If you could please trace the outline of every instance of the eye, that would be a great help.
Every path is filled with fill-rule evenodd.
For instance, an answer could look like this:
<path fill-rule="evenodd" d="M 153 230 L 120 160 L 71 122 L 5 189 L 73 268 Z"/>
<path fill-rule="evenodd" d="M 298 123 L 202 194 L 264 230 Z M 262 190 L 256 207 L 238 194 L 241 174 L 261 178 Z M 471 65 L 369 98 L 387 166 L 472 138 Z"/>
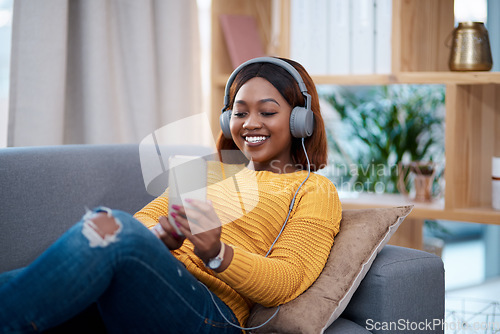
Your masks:
<path fill-rule="evenodd" d="M 246 112 L 242 111 L 233 110 L 232 116 L 239 118 L 241 118 L 245 116 L 246 114 Z"/>
<path fill-rule="evenodd" d="M 271 111 L 262 111 L 261 114 L 262 115 L 265 117 L 269 117 L 274 115 L 278 113 L 277 112 Z"/>

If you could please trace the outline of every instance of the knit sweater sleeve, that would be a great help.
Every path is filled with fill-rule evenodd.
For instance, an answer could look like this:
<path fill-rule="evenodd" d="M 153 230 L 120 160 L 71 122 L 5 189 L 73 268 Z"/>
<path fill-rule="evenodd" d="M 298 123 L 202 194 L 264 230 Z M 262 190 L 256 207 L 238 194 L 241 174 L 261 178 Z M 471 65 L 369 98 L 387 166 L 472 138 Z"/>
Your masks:
<path fill-rule="evenodd" d="M 167 192 L 156 198 L 139 211 L 134 214 L 134 219 L 135 218 L 148 228 L 151 228 L 158 223 L 159 217 L 164 216 L 168 216 L 168 201 Z"/>
<path fill-rule="evenodd" d="M 334 240 L 334 236 L 338 233 L 341 216 L 341 206 L 336 189 L 331 182 L 320 177 L 300 191 L 288 222 L 282 234 L 277 241 L 268 257 L 248 252 L 238 247 L 234 247 L 234 254 L 231 264 L 217 276 L 242 295 L 267 307 L 271 307 L 291 301 L 307 289 L 318 277 L 327 261 Z"/>

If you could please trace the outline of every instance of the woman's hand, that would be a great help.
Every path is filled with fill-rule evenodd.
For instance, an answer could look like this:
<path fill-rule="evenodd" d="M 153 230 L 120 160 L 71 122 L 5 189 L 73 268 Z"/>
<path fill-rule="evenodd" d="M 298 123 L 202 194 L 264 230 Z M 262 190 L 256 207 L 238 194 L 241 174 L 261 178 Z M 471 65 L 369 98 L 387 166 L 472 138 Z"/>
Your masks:
<path fill-rule="evenodd" d="M 175 250 L 181 247 L 183 243 L 186 238 L 185 236 L 179 236 L 169 222 L 167 217 L 161 216 L 157 225 L 153 227 L 153 231 L 162 242 L 171 250 Z"/>
<path fill-rule="evenodd" d="M 211 203 L 197 200 L 186 200 L 193 208 L 177 206 L 173 206 L 174 212 L 170 213 L 178 224 L 177 225 L 183 234 L 193 243 L 195 254 L 205 263 L 219 254 L 221 247 L 220 236 L 221 238 L 221 223 Z M 231 247 L 226 246 L 226 251 L 223 263 L 217 271 L 221 271 L 225 269 L 229 263 L 233 253 Z"/>

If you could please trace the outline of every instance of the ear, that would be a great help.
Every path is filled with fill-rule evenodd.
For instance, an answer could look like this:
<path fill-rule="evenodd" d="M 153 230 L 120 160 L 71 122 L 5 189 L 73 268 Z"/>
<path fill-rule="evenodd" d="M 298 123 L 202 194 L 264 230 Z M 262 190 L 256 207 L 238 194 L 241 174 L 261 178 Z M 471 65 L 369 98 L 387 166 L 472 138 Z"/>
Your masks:
<path fill-rule="evenodd" d="M 292 111 L 290 117 L 290 130 L 293 137 L 298 138 L 306 138 L 312 135 L 314 127 L 314 115 L 312 111 L 307 109 L 303 107 L 295 107 Z"/>

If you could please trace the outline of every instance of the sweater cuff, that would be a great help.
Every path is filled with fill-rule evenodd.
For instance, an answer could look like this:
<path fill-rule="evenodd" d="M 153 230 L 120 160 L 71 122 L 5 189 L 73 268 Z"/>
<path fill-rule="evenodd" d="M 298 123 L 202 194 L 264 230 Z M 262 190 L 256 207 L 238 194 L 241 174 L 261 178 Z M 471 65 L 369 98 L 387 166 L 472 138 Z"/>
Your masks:
<path fill-rule="evenodd" d="M 244 286 L 246 280 L 248 280 L 251 276 L 253 265 L 255 255 L 241 250 L 233 245 L 230 245 L 234 251 L 232 260 L 228 267 L 222 272 L 216 275 L 230 286 L 236 289 L 240 286 Z"/>

